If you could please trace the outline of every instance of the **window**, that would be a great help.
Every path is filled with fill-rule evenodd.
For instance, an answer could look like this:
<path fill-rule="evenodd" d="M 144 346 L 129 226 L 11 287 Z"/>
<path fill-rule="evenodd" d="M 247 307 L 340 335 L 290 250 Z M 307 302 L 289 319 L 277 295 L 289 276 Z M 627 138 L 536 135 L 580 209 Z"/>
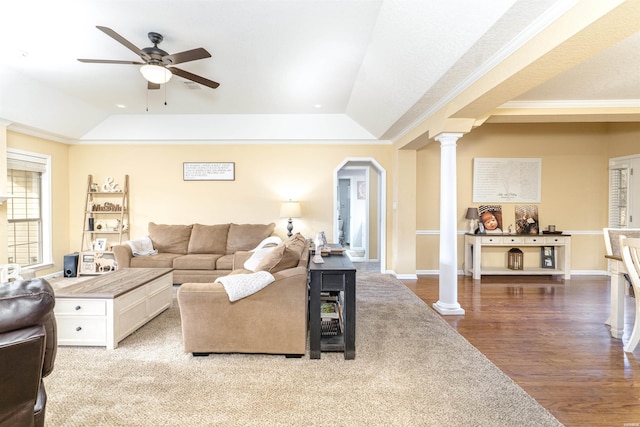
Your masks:
<path fill-rule="evenodd" d="M 628 187 L 630 170 L 625 168 L 620 168 L 616 169 L 612 168 L 609 172 L 610 187 L 609 190 L 609 227 L 618 228 L 623 228 L 627 227 Z"/>
<path fill-rule="evenodd" d="M 608 226 L 612 228 L 640 228 L 640 201 L 638 189 L 640 189 L 640 175 L 637 170 L 640 170 L 640 155 L 627 156 L 614 158 L 609 159 L 609 217 Z"/>
<path fill-rule="evenodd" d="M 19 264 L 24 267 L 41 265 L 51 262 L 50 202 L 49 157 L 17 150 L 7 150 L 7 183 L 8 191 L 13 197 L 7 201 L 8 239 L 8 257 L 7 262 Z"/>

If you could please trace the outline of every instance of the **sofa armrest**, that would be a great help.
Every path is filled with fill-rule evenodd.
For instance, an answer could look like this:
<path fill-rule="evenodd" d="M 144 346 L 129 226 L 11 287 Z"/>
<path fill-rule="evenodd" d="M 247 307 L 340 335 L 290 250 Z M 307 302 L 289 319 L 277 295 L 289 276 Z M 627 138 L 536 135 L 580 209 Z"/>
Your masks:
<path fill-rule="evenodd" d="M 113 246 L 112 250 L 116 259 L 118 269 L 125 268 L 130 268 L 131 264 L 131 260 L 133 257 L 132 248 L 127 244 L 122 245 L 117 245 Z"/>

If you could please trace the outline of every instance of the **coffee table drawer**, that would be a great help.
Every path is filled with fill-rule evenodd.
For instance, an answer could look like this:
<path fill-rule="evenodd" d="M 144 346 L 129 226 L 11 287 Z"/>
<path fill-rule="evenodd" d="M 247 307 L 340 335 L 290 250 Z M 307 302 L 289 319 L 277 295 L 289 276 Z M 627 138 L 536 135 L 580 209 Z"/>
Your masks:
<path fill-rule="evenodd" d="M 68 316 L 62 315 L 56 317 L 57 324 L 58 340 L 58 345 L 92 345 L 101 346 L 106 345 L 106 317 Z"/>
<path fill-rule="evenodd" d="M 54 311 L 56 315 L 76 315 L 78 316 L 87 315 L 106 316 L 106 301 L 102 300 L 76 299 L 67 299 L 57 298 Z"/>
<path fill-rule="evenodd" d="M 159 292 L 159 291 L 163 291 L 167 289 L 172 289 L 173 285 L 173 275 L 166 275 L 157 279 L 156 279 L 148 284 L 148 291 L 149 295 L 153 295 Z"/>

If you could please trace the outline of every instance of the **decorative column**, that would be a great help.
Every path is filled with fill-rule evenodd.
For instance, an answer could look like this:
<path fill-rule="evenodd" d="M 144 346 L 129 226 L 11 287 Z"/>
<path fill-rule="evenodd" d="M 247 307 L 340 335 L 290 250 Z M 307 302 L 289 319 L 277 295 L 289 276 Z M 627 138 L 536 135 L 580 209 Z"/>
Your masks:
<path fill-rule="evenodd" d="M 456 142 L 464 134 L 460 133 L 442 133 L 434 138 L 441 144 L 440 198 L 440 214 L 439 289 L 439 300 L 432 305 L 434 309 L 443 315 L 460 315 L 465 313 L 457 300 L 457 191 L 456 168 Z"/>

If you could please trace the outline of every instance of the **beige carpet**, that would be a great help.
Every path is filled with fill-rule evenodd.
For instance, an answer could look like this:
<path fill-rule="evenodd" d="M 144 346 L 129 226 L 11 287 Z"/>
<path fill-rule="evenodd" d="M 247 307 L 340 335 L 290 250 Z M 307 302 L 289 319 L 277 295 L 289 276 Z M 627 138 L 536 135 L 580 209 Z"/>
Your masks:
<path fill-rule="evenodd" d="M 282 356 L 233 354 L 194 358 L 182 350 L 179 311 L 174 299 L 173 307 L 120 343 L 118 349 L 59 347 L 55 370 L 46 380 L 48 395 L 47 426 L 412 426 L 559 426 L 559 422 L 456 332 L 400 282 L 390 276 L 358 271 L 356 360 L 346 361 L 340 353 L 322 353 L 322 360 L 288 359 Z"/>

